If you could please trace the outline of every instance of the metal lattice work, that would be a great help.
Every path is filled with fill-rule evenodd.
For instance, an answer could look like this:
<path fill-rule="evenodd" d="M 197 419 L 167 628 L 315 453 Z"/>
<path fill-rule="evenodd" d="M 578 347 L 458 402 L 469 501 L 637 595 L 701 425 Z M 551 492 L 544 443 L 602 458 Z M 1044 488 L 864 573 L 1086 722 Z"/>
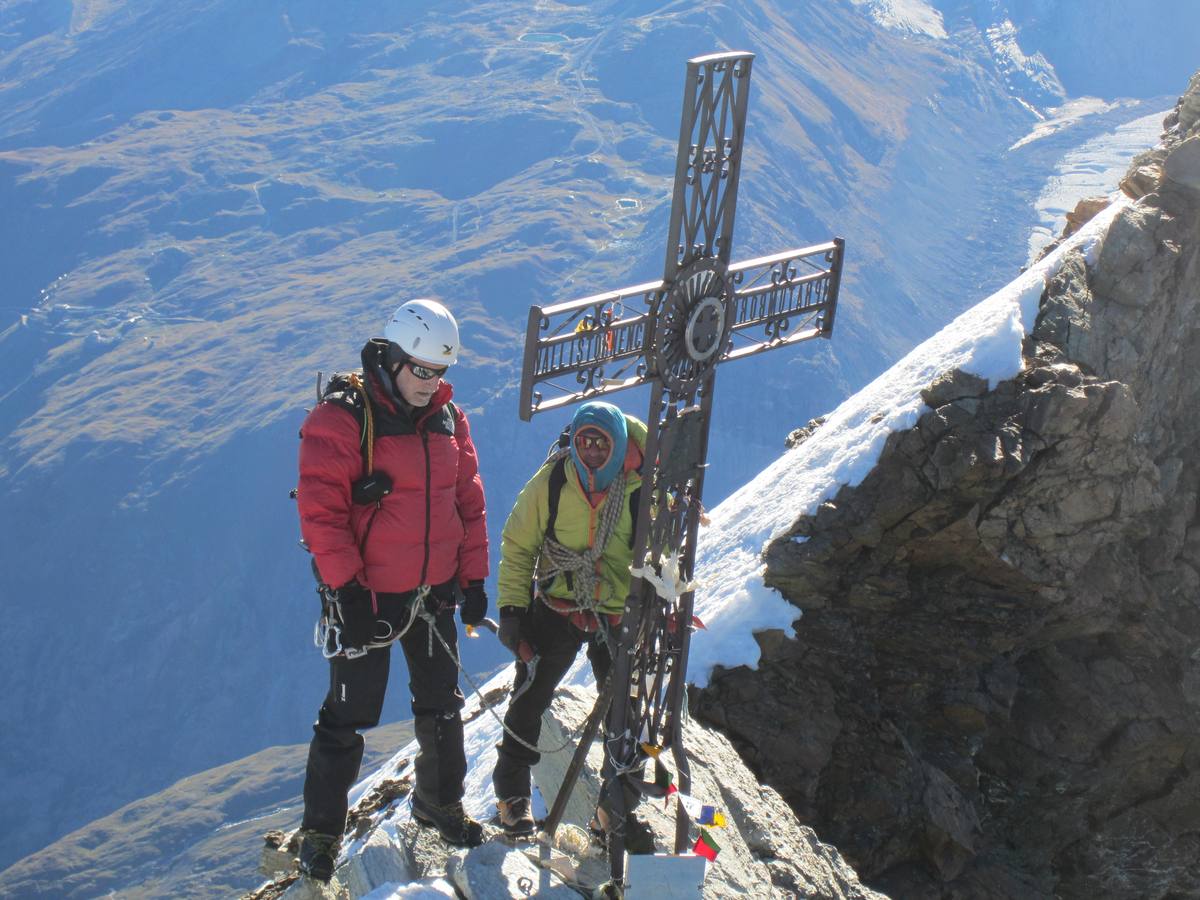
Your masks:
<path fill-rule="evenodd" d="M 684 96 L 664 280 L 671 281 L 678 270 L 697 258 L 711 257 L 729 263 L 753 54 L 729 53 L 699 57 L 689 61 Z"/>
<path fill-rule="evenodd" d="M 715 375 L 721 363 L 832 334 L 844 251 L 841 239 L 729 265 L 753 54 L 725 53 L 695 58 L 688 63 L 663 280 L 530 310 L 520 400 L 521 419 L 644 384 L 651 387 L 642 493 L 635 528 L 633 572 L 610 682 L 598 703 L 609 704 L 604 733 L 606 782 L 632 776 L 646 759 L 645 747 L 671 749 L 679 791 L 689 790 L 691 774 L 679 734 L 693 615 L 693 579 Z M 624 874 L 623 825 L 627 812 L 622 790 L 610 790 L 612 820 L 609 850 L 614 889 L 621 890 Z M 553 834 L 591 739 L 583 741 L 545 826 Z M 674 850 L 683 853 L 689 833 L 689 821 L 680 806 Z"/>
<path fill-rule="evenodd" d="M 678 304 L 671 302 L 666 282 L 647 283 L 575 301 L 530 309 L 520 401 L 520 417 L 527 421 L 534 415 L 651 382 L 658 371 L 671 371 L 671 353 L 689 358 L 687 345 L 670 337 L 687 329 L 688 317 L 680 313 L 676 322 L 656 325 L 669 335 L 647 354 L 657 312 L 689 308 L 688 291 L 693 298 L 713 296 L 698 270 L 698 282 L 689 288 L 683 276 L 674 283 Z M 727 341 L 702 368 L 797 342 L 832 335 L 844 242 L 836 239 L 828 243 L 796 249 L 736 264 L 725 270 L 722 283 L 731 285 L 732 311 L 726 306 Z M 695 379 L 670 376 L 677 392 Z M 714 261 L 705 259 L 695 265 L 720 271 Z M 706 347 L 698 333 L 695 346 Z"/>

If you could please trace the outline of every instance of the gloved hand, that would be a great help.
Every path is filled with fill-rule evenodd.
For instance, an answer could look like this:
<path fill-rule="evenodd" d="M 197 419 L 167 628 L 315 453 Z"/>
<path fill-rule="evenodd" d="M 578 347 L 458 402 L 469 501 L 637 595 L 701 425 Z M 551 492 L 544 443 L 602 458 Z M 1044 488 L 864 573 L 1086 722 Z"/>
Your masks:
<path fill-rule="evenodd" d="M 525 662 L 529 661 L 533 655 L 533 650 L 527 638 L 525 622 L 527 610 L 513 606 L 505 606 L 500 608 L 500 620 L 497 636 L 500 642 L 513 653 L 515 657 Z"/>
<path fill-rule="evenodd" d="M 372 607 L 372 599 L 370 590 L 354 580 L 337 589 L 337 597 L 342 618 L 341 633 L 341 643 L 344 648 L 359 649 L 372 642 L 375 635 L 376 615 Z"/>
<path fill-rule="evenodd" d="M 487 615 L 488 599 L 482 580 L 471 580 L 463 591 L 463 601 L 460 611 L 461 620 L 466 625 L 476 626 Z"/>

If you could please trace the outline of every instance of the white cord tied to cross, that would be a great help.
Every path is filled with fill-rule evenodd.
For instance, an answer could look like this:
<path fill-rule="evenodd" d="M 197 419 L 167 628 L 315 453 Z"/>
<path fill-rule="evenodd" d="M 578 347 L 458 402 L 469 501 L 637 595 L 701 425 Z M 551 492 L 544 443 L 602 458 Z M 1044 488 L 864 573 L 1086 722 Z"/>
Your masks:
<path fill-rule="evenodd" d="M 654 587 L 656 594 L 673 608 L 678 605 L 679 599 L 683 594 L 696 591 L 702 585 L 694 579 L 686 581 L 681 577 L 679 554 L 677 550 L 672 550 L 659 567 L 662 574 L 655 571 L 652 565 L 630 568 L 631 576 L 639 578 Z"/>

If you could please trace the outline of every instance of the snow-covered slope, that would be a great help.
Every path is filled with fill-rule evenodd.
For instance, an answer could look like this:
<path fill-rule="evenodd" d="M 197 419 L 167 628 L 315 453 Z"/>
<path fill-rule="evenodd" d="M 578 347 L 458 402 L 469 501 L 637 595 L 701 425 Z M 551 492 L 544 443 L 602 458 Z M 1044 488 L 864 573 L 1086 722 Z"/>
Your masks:
<path fill-rule="evenodd" d="M 869 13 L 872 19 L 884 28 L 941 39 L 947 37 L 941 13 L 924 0 L 850 0 L 854 5 L 865 8 Z"/>

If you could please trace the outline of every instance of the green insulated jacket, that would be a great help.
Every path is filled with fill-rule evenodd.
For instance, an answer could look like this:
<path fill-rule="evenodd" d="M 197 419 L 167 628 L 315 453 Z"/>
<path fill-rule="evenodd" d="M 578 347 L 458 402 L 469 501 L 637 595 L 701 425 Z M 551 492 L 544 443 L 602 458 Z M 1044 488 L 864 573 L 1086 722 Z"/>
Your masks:
<path fill-rule="evenodd" d="M 554 462 L 547 462 L 541 466 L 519 494 L 502 532 L 497 606 L 529 607 L 531 598 L 531 586 L 535 565 L 542 546 L 549 517 L 550 475 Z M 629 497 L 641 484 L 640 470 L 647 431 L 646 424 L 627 414 L 628 442 L 624 470 L 628 473 L 620 518 L 598 564 L 598 612 L 623 613 L 629 585 L 634 522 Z M 568 459 L 565 469 L 566 479 L 561 492 L 554 527 L 556 540 L 570 550 L 585 551 L 590 545 L 598 526 L 601 503 L 593 509 L 583 492 L 576 469 Z M 549 584 L 539 585 L 547 596 L 574 601 L 574 593 L 564 576 L 559 575 Z"/>

